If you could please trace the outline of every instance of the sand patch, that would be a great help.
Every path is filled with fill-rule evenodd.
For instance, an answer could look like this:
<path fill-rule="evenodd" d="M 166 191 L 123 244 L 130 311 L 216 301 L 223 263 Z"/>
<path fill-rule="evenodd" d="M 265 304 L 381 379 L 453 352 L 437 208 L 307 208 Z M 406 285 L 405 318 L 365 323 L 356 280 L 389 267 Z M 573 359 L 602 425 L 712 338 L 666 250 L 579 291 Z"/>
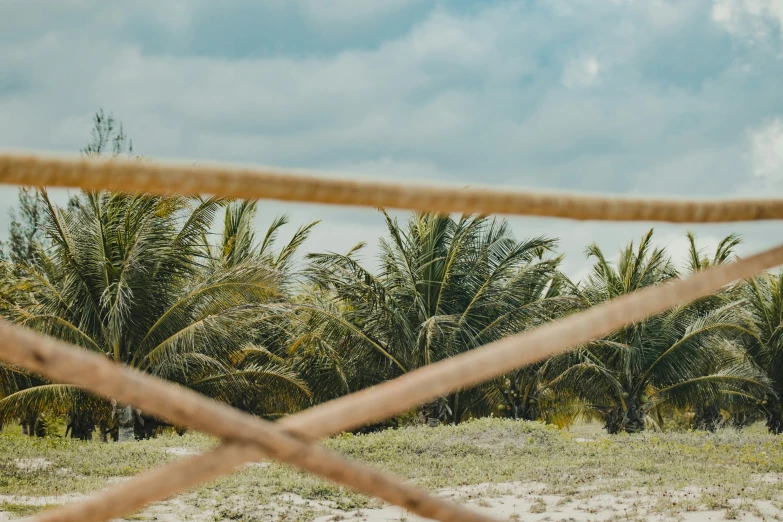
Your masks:
<path fill-rule="evenodd" d="M 16 459 L 15 464 L 18 469 L 26 471 L 35 471 L 49 468 L 52 464 L 51 462 L 43 458 L 28 458 L 24 459 Z"/>

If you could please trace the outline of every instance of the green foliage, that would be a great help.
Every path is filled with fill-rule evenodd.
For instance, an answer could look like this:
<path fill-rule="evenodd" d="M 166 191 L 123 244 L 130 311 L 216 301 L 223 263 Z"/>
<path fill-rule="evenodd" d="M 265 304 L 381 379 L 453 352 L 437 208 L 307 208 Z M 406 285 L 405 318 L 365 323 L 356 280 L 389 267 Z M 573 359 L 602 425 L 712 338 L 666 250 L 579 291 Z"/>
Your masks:
<path fill-rule="evenodd" d="M 257 415 L 272 419 L 370 386 L 617 297 L 732 261 L 741 239 L 735 235 L 725 237 L 710 256 L 698 248 L 695 236 L 688 232 L 689 252 L 681 269 L 652 240 L 652 230 L 622 250 L 615 264 L 594 244 L 586 249 L 594 268 L 583 281 L 571 282 L 560 271 L 556 239 L 540 236 L 517 241 L 505 219 L 414 212 L 402 223 L 383 212 L 387 232 L 380 242 L 379 270 L 368 270 L 359 260 L 363 242 L 346 253 L 311 253 L 303 260 L 297 254 L 317 222 L 301 226 L 281 249 L 274 246 L 287 217 L 277 217 L 263 234 L 256 230 L 257 202 L 88 191 L 73 197 L 63 209 L 43 190 L 23 190 L 0 259 L 0 314 L 5 319 L 99 353 L 137 369 L 177 383 Z M 567 353 L 434 400 L 405 415 L 362 428 L 363 433 L 425 422 L 432 426 L 489 416 L 544 421 L 565 428 L 580 419 L 601 418 L 610 433 L 687 425 L 712 430 L 724 425 L 744 427 L 763 415 L 771 432 L 783 432 L 783 344 L 780 333 L 783 320 L 783 273 L 762 275 L 628 326 Z M 118 430 L 120 405 L 74 387 L 49 382 L 12 365 L 0 364 L 0 422 L 20 421 L 26 433 L 43 435 L 65 417 L 71 436 L 88 440 L 98 426 L 104 439 Z M 119 123 L 101 110 L 95 116 L 91 141 L 81 152 L 86 156 L 133 155 L 132 144 Z M 143 437 L 159 431 L 159 422 L 136 410 L 134 420 Z"/>
<path fill-rule="evenodd" d="M 744 322 L 744 308 L 731 291 L 724 291 L 671 309 L 591 342 L 568 355 L 566 369 L 556 379 L 556 387 L 570 390 L 603 415 L 609 433 L 642 431 L 647 426 L 660 426 L 653 412 L 665 404 L 671 404 L 679 408 L 697 408 L 727 402 L 726 396 L 734 398 L 733 402 L 752 401 L 770 392 L 770 381 L 749 359 L 740 341 L 749 331 Z M 643 237 L 635 250 L 632 243 L 622 251 L 616 269 L 595 244 L 587 249 L 588 256 L 597 259 L 592 272 L 585 281 L 573 288 L 575 295 L 588 307 L 652 285 L 663 284 L 680 276 L 663 248 L 652 248 L 652 230 Z M 692 234 L 690 268 L 695 271 L 727 260 L 737 240 L 731 236 L 722 241 L 712 262 L 698 256 Z"/>
<path fill-rule="evenodd" d="M 0 257 L 18 265 L 28 265 L 34 262 L 37 252 L 44 245 L 44 241 L 42 225 L 45 213 L 44 205 L 35 190 L 27 188 L 20 188 L 18 194 L 18 210 L 9 210 L 11 221 L 9 227 L 9 236 L 7 240 L 0 243 Z"/>
<path fill-rule="evenodd" d="M 6 275 L 0 287 L 0 301 L 5 319 L 96 352 L 140 370 L 181 384 L 211 397 L 263 415 L 278 415 L 305 405 L 311 395 L 307 385 L 283 359 L 261 361 L 246 357 L 254 344 L 279 338 L 279 318 L 285 315 L 294 254 L 315 224 L 300 228 L 289 243 L 276 252 L 275 237 L 287 220 L 284 216 L 274 221 L 260 246 L 254 240 L 255 203 L 170 196 L 133 195 L 105 192 L 85 192 L 71 199 L 66 208 L 58 207 L 43 190 L 19 193 L 25 234 L 11 237 L 11 260 L 2 265 Z M 73 386 L 51 384 L 12 366 L 0 366 L 0 422 L 14 418 L 28 424 L 31 434 L 42 415 L 69 416 L 74 437 L 88 438 L 97 423 L 105 431 L 117 428 L 116 410 L 112 401 L 95 398 Z M 121 126 L 101 111 L 96 115 L 92 141 L 82 152 L 88 156 L 131 153 L 132 148 Z M 209 238 L 218 214 L 224 211 L 222 241 L 216 244 Z M 136 412 L 136 425 L 144 422 L 143 412 Z"/>
<path fill-rule="evenodd" d="M 105 115 L 102 108 L 93 116 L 93 128 L 91 132 L 91 141 L 81 151 L 83 155 L 90 157 L 102 156 L 106 154 L 110 154 L 114 156 L 125 154 L 132 155 L 133 151 L 133 143 L 124 132 L 123 125 L 115 120 L 113 114 Z"/>
<path fill-rule="evenodd" d="M 744 300 L 748 326 L 748 332 L 745 338 L 747 353 L 768 378 L 772 388 L 762 397 L 758 397 L 756 403 L 766 419 L 768 428 L 775 434 L 783 433 L 783 343 L 781 335 L 783 323 L 783 271 L 776 274 L 763 274 L 740 285 L 739 294 Z"/>
<path fill-rule="evenodd" d="M 324 362 L 321 367 L 333 384 L 335 393 L 345 393 L 366 387 L 542 323 L 549 317 L 561 298 L 555 292 L 559 258 L 552 253 L 557 241 L 543 236 L 517 242 L 505 221 L 482 216 L 463 216 L 458 219 L 436 214 L 413 214 L 404 225 L 384 213 L 389 237 L 381 240 L 380 272 L 374 275 L 355 260 L 362 244 L 346 254 L 311 254 L 307 274 L 313 290 L 302 300 L 300 318 L 303 328 L 294 345 L 296 349 Z M 462 390 L 427 405 L 423 412 L 426 419 L 453 422 L 492 408 L 488 395 L 493 389 L 492 384 L 468 390 Z"/>
<path fill-rule="evenodd" d="M 229 263 L 214 262 L 205 241 L 215 216 L 224 203 L 216 200 L 196 200 L 177 197 L 133 196 L 105 193 L 82 194 L 78 207 L 58 208 L 44 192 L 40 193 L 47 211 L 43 224 L 52 246 L 24 271 L 6 298 L 16 305 L 6 315 L 15 322 L 94 351 L 138 369 L 172 380 L 225 402 L 238 402 L 250 393 L 266 397 L 280 385 L 288 396 L 308 396 L 306 385 L 283 366 L 271 361 L 263 365 L 245 364 L 240 351 L 258 339 L 270 317 L 278 315 L 285 298 L 283 291 L 285 275 L 262 257 L 248 254 Z M 12 394 L 0 402 L 2 416 L 19 418 L 25 410 L 61 413 L 85 408 L 94 413 L 96 405 L 83 401 L 84 394 L 72 387 L 44 385 Z M 103 417 L 94 421 L 109 422 Z M 294 399 L 285 401 L 289 407 Z"/>

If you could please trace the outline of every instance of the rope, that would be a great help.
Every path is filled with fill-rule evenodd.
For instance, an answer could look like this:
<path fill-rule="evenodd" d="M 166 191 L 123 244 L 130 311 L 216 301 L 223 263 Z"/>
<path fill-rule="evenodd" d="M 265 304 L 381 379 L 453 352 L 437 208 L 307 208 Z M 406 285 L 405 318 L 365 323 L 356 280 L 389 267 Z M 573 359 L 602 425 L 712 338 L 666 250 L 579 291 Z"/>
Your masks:
<path fill-rule="evenodd" d="M 191 391 L 110 362 L 100 355 L 0 322 L 0 356 L 56 381 L 69 382 L 164 418 L 220 437 L 225 444 L 212 451 L 146 472 L 124 484 L 113 487 L 85 501 L 40 514 L 35 521 L 99 521 L 122 516 L 150 503 L 229 472 L 244 462 L 269 456 L 399 505 L 421 516 L 446 520 L 490 520 L 481 515 L 419 491 L 390 476 L 354 462 L 347 461 L 313 444 L 313 440 L 409 410 L 420 403 L 550 356 L 680 303 L 704 296 L 731 282 L 783 263 L 783 246 L 740 261 L 699 273 L 685 280 L 642 290 L 572 316 L 409 373 L 386 383 L 315 407 L 272 424 L 210 400 Z M 0 183 L 163 194 L 213 194 L 232 198 L 262 199 L 451 212 L 532 215 L 577 219 L 636 221 L 717 222 L 783 219 L 783 200 L 677 201 L 594 197 L 557 193 L 527 193 L 485 188 L 462 189 L 328 178 L 283 169 L 239 168 L 139 162 L 127 160 L 97 160 L 0 154 Z"/>
<path fill-rule="evenodd" d="M 66 380 L 185 425 L 222 437 L 227 443 L 218 449 L 148 472 L 90 498 L 82 504 L 69 505 L 38 516 L 37 521 L 105 520 L 122 516 L 147 503 L 165 498 L 177 492 L 230 471 L 244 462 L 267 455 L 348 484 L 346 474 L 360 471 L 362 479 L 352 481 L 351 486 L 420 513 L 407 490 L 391 495 L 386 488 L 402 486 L 388 477 L 368 474 L 369 470 L 337 458 L 321 449 L 332 460 L 324 466 L 312 466 L 312 460 L 290 454 L 294 445 L 310 452 L 318 451 L 305 442 L 401 413 L 428 400 L 546 358 L 682 303 L 707 295 L 736 280 L 746 278 L 783 263 L 783 245 L 737 262 L 706 270 L 683 280 L 644 289 L 526 332 L 502 339 L 471 351 L 425 367 L 374 387 L 317 406 L 279 421 L 275 430 L 262 421 L 250 418 L 189 391 L 122 368 L 97 355 L 6 325 L 0 325 L 0 356 L 56 380 Z M 430 511 L 437 511 L 440 520 L 457 520 L 447 517 L 464 515 L 446 509 L 431 497 L 426 497 Z M 273 441 L 267 439 L 271 434 L 278 438 Z"/>
<path fill-rule="evenodd" d="M 255 446 L 255 451 L 367 494 L 400 506 L 423 517 L 449 521 L 488 522 L 494 520 L 458 505 L 425 493 L 389 475 L 359 463 L 347 460 L 315 444 L 301 439 L 279 426 L 205 397 L 191 390 L 137 371 L 111 361 L 101 354 L 76 347 L 55 339 L 0 321 L 0 354 L 5 359 L 58 382 L 70 383 L 125 404 L 129 404 L 179 425 L 188 426 L 228 441 Z M 158 486 L 172 479 L 169 473 L 158 475 Z M 75 520 L 90 519 L 89 515 Z"/>
<path fill-rule="evenodd" d="M 196 166 L 182 163 L 155 163 L 121 159 L 105 160 L 65 158 L 0 153 L 0 183 L 37 186 L 78 187 L 88 190 L 110 190 L 139 193 L 171 194 L 215 194 L 233 198 L 254 199 L 274 199 L 288 201 L 448 212 L 547 216 L 583 220 L 694 222 L 699 223 L 783 219 L 783 199 L 713 201 L 709 200 L 684 201 L 582 196 L 564 193 L 532 193 L 490 188 L 461 188 L 331 178 L 320 175 L 306 175 L 293 170 L 276 168 L 234 168 L 217 165 Z"/>

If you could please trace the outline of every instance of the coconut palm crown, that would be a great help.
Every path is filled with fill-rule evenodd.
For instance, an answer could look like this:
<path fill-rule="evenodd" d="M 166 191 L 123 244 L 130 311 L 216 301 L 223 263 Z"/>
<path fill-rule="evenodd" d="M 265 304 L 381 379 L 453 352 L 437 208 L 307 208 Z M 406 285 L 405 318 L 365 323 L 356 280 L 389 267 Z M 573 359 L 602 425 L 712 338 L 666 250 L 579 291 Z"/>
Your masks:
<path fill-rule="evenodd" d="M 544 321 L 560 259 L 551 253 L 557 242 L 544 236 L 521 241 L 515 240 L 506 221 L 482 216 L 463 216 L 457 219 L 444 215 L 425 213 L 412 214 L 404 224 L 384 213 L 388 234 L 380 243 L 379 272 L 375 274 L 362 266 L 356 258 L 360 247 L 346 254 L 311 254 L 310 281 L 335 304 L 330 308 L 309 308 L 308 319 L 318 324 L 319 346 L 330 346 L 337 350 L 348 340 L 356 357 L 362 361 L 362 372 L 347 372 L 356 378 L 345 390 L 361 388 L 461 353 Z M 458 392 L 426 406 L 423 413 L 432 425 L 444 420 L 457 422 L 474 409 L 486 408 L 486 390 L 475 389 Z"/>
<path fill-rule="evenodd" d="M 258 405 L 264 404 L 270 388 L 307 395 L 306 385 L 284 367 L 243 363 L 242 350 L 249 349 L 263 329 L 263 321 L 285 302 L 289 253 L 271 257 L 269 242 L 259 249 L 245 233 L 253 204 L 199 199 L 99 192 L 83 194 L 66 208 L 60 208 L 42 191 L 40 197 L 46 212 L 44 222 L 46 244 L 40 245 L 32 263 L 13 268 L 19 275 L 11 286 L 5 286 L 2 298 L 4 315 L 17 323 L 77 345 L 144 372 L 173 381 L 225 402 L 236 402 L 238 397 L 256 396 Z M 93 397 L 72 386 L 41 382 L 10 390 L 0 402 L 0 418 L 20 418 L 28 411 L 70 414 L 75 436 L 88 439 L 95 424 L 111 424 L 111 404 Z M 225 207 L 225 232 L 219 247 L 212 246 L 208 237 L 217 213 Z M 296 234 L 291 250 L 307 236 L 308 226 Z"/>
<path fill-rule="evenodd" d="M 741 302 L 733 301 L 720 293 L 677 307 L 626 327 L 589 343 L 572 353 L 570 367 L 551 384 L 573 390 L 592 408 L 603 415 L 608 433 L 642 431 L 646 424 L 655 425 L 653 412 L 658 405 L 670 404 L 683 408 L 716 401 L 725 394 L 737 394 L 749 397 L 763 396 L 769 388 L 768 380 L 749 360 L 738 341 L 748 332 L 743 324 Z M 664 284 L 679 277 L 679 273 L 663 248 L 653 248 L 651 229 L 641 240 L 635 249 L 632 243 L 622 250 L 616 265 L 609 262 L 596 244 L 588 247 L 587 256 L 596 260 L 591 273 L 574 291 L 587 308 L 652 285 Z"/>

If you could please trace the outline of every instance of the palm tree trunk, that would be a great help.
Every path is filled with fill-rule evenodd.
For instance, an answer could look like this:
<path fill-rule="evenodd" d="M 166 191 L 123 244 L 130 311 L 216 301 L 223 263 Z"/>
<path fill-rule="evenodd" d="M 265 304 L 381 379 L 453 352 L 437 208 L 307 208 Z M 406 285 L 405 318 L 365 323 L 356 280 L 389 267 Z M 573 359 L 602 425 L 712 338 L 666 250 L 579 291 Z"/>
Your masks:
<path fill-rule="evenodd" d="M 627 433 L 636 433 L 644 431 L 645 427 L 645 415 L 644 411 L 632 405 L 626 413 L 626 419 L 624 429 Z"/>
<path fill-rule="evenodd" d="M 783 405 L 777 404 L 766 411 L 766 425 L 770 433 L 777 435 L 783 433 Z"/>
<path fill-rule="evenodd" d="M 436 427 L 440 425 L 440 420 L 438 417 L 438 400 L 432 401 L 424 405 L 423 410 L 423 419 L 425 424 L 430 427 Z"/>
<path fill-rule="evenodd" d="M 448 399 L 444 400 L 444 398 L 438 398 L 424 405 L 422 411 L 423 419 L 426 425 L 430 427 L 435 427 L 439 426 L 446 415 L 446 410 L 449 410 L 448 403 Z"/>
<path fill-rule="evenodd" d="M 625 411 L 619 406 L 608 411 L 605 418 L 605 428 L 608 434 L 615 434 L 620 432 L 635 433 L 644 431 L 645 427 L 644 423 L 645 413 L 641 408 L 637 408 L 634 402 L 630 401 L 628 404 L 628 409 Z"/>
<path fill-rule="evenodd" d="M 136 439 L 139 440 L 151 439 L 156 437 L 160 427 L 168 426 L 169 425 L 154 417 L 148 416 L 137 410 L 134 413 L 134 434 Z"/>
<path fill-rule="evenodd" d="M 452 418 L 452 422 L 455 426 L 461 422 L 462 413 L 459 409 L 460 404 L 459 397 L 459 392 L 456 392 L 450 397 L 451 401 Z"/>
<path fill-rule="evenodd" d="M 694 417 L 694 425 L 695 429 L 713 432 L 723 423 L 723 418 L 721 415 L 720 408 L 714 404 L 710 403 L 697 406 Z"/>
<path fill-rule="evenodd" d="M 92 436 L 95 429 L 95 425 L 89 417 L 89 414 L 85 414 L 84 412 L 71 412 L 69 416 L 70 420 L 66 433 L 70 432 L 71 438 L 85 441 L 93 439 Z"/>
<path fill-rule="evenodd" d="M 605 423 L 604 427 L 608 434 L 612 435 L 617 433 L 621 430 L 621 426 L 622 412 L 620 408 L 616 408 L 609 410 L 606 414 L 605 419 Z"/>
<path fill-rule="evenodd" d="M 32 437 L 45 437 L 45 428 L 38 414 L 30 412 L 26 416 L 22 422 L 23 434 Z"/>
<path fill-rule="evenodd" d="M 118 422 L 118 435 L 116 440 L 119 442 L 129 441 L 134 439 L 134 416 L 132 406 L 123 406 L 117 405 L 114 411 L 114 415 Z"/>
<path fill-rule="evenodd" d="M 538 406 L 538 400 L 532 397 L 528 397 L 526 404 L 522 404 L 520 417 L 522 420 L 533 421 L 538 420 L 540 416 L 540 412 Z"/>

